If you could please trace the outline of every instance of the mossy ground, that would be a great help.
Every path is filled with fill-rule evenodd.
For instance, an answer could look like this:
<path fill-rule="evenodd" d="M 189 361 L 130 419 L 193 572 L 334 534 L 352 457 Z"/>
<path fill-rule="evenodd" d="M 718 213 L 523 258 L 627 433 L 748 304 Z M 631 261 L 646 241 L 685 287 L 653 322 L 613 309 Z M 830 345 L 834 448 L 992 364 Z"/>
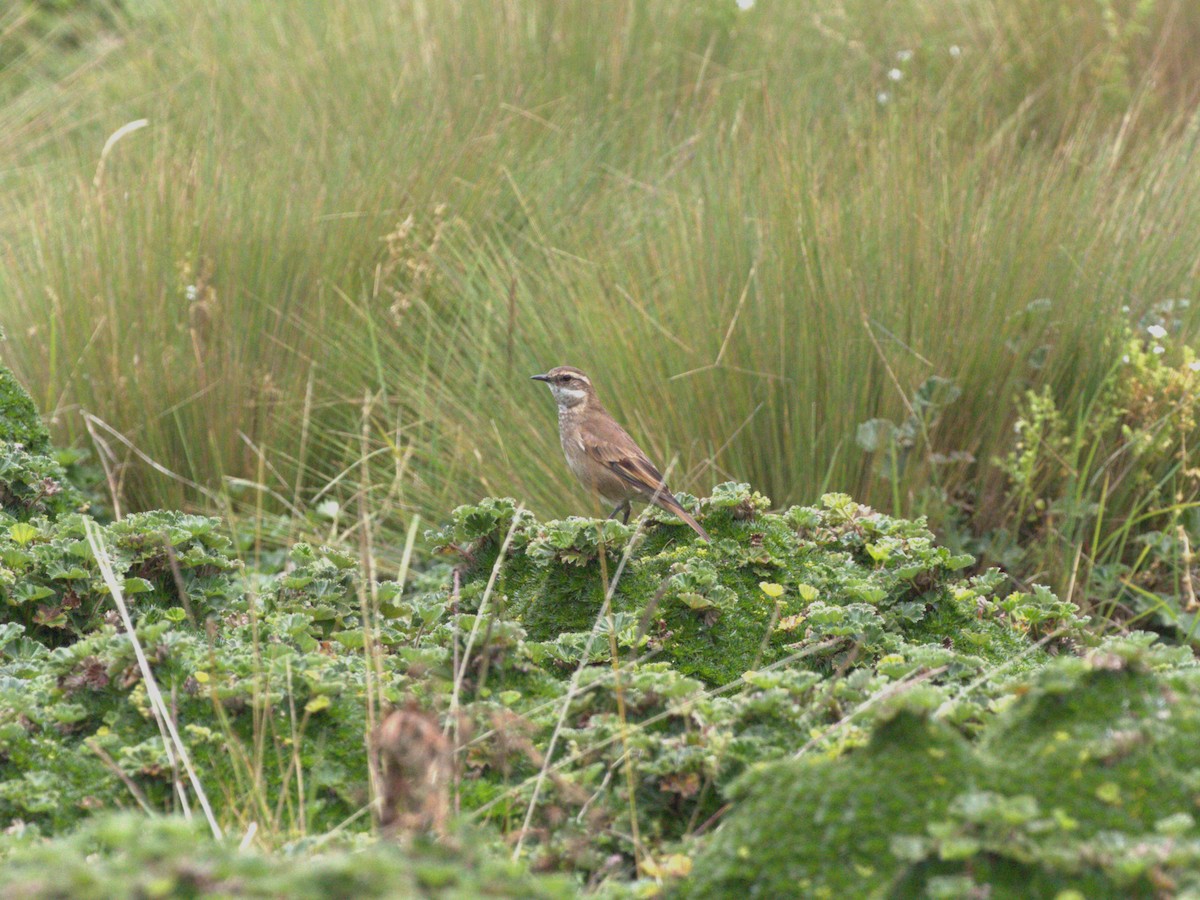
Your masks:
<path fill-rule="evenodd" d="M 1110 641 L 1084 659 L 1067 658 L 1052 662 L 1031 677 L 1028 687 L 972 744 L 916 704 L 900 707 L 880 722 L 868 746 L 839 758 L 782 761 L 748 773 L 733 791 L 740 798 L 735 811 L 698 859 L 693 878 L 678 889 L 679 896 L 785 896 L 794 891 L 813 897 L 876 896 L 1058 896 L 1071 889 L 1083 896 L 1183 896 L 1200 889 L 1200 830 L 1196 825 L 1200 763 L 1200 670 L 1189 657 L 1133 641 Z"/>
<path fill-rule="evenodd" d="M 746 485 L 726 484 L 692 506 L 714 538 L 705 543 L 671 517 L 655 513 L 636 525 L 576 518 L 543 522 L 504 499 L 464 507 L 428 539 L 452 557 L 402 583 L 368 580 L 353 553 L 299 544 L 271 571 L 248 571 L 217 520 L 169 512 L 147 513 L 102 526 L 72 508 L 0 512 L 0 814 L 8 827 L 0 889 L 44 897 L 86 890 L 136 870 L 136 891 L 264 894 L 323 885 L 334 895 L 465 895 L 477 890 L 528 896 L 567 896 L 588 884 L 613 895 L 669 887 L 697 897 L 737 891 L 775 897 L 799 887 L 812 896 L 1018 894 L 1023 886 L 1137 893 L 1189 882 L 1198 844 L 1193 808 L 1199 792 L 1197 671 L 1188 652 L 1153 647 L 1150 638 L 1098 643 L 1071 606 L 1041 588 L 1012 592 L 1003 577 L 937 545 L 923 523 L 882 516 L 840 494 L 778 513 Z M 442 863 L 383 849 L 369 855 L 311 855 L 310 841 L 356 822 L 344 839 L 369 842 L 368 710 L 372 689 L 385 705 L 428 709 L 454 733 L 454 804 L 473 826 L 465 849 L 436 851 Z M 305 860 L 294 872 L 266 857 L 244 856 L 168 820 L 125 847 L 140 819 L 103 817 L 131 807 L 180 812 L 173 764 L 151 715 L 146 686 L 91 545 L 104 546 L 153 670 L 222 827 L 239 834 L 255 822 Z M 516 868 L 498 863 L 518 833 L 526 848 Z M 533 879 L 528 864 L 570 874 L 570 881 Z M 55 872 L 41 871 L 48 853 L 65 861 Z"/>
<path fill-rule="evenodd" d="M 294 900 L 326 900 L 330 898 L 467 898 L 471 897 L 564 898 L 577 895 L 572 883 L 560 876 L 533 876 L 526 868 L 471 849 L 452 851 L 428 841 L 403 849 L 387 842 L 366 847 L 345 840 L 285 856 L 239 851 L 228 843 L 215 842 L 200 826 L 172 817 L 149 820 L 140 815 L 100 816 L 69 837 L 49 843 L 16 832 L 3 840 L 4 865 L 0 880 L 0 893 L 7 897 L 99 897 L 134 900 L 152 897 L 284 897 Z"/>

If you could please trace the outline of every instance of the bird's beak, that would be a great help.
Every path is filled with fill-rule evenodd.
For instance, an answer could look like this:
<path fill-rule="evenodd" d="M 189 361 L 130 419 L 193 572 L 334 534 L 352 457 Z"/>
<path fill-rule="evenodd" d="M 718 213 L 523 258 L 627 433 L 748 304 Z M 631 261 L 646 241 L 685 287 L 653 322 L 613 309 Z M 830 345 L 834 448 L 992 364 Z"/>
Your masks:
<path fill-rule="evenodd" d="M 551 380 L 549 376 L 545 374 L 539 374 L 537 375 L 531 376 L 531 380 L 536 380 L 544 382 L 548 382 Z"/>

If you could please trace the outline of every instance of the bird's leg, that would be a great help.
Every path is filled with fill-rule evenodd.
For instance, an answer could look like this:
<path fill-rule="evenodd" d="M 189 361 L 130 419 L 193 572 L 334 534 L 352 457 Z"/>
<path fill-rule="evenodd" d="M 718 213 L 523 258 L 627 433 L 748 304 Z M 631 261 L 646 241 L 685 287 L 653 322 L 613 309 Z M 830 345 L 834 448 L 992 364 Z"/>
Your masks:
<path fill-rule="evenodd" d="M 624 500 L 615 507 L 608 518 L 611 519 L 616 518 L 618 514 L 623 512 L 623 516 L 622 520 L 624 524 L 628 524 L 631 508 L 631 504 L 629 500 Z"/>

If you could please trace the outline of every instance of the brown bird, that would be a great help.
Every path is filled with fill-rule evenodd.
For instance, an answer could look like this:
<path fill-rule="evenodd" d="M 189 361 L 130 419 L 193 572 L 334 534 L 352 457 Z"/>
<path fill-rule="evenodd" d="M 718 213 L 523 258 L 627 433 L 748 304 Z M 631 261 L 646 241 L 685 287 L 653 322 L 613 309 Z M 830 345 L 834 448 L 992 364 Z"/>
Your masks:
<path fill-rule="evenodd" d="M 684 510 L 666 484 L 661 474 L 629 435 L 602 405 L 588 376 L 578 369 L 570 366 L 560 366 L 531 378 L 548 384 L 557 404 L 560 439 L 568 466 L 581 482 L 615 506 L 609 518 L 623 512 L 623 522 L 628 522 L 632 499 L 653 504 L 678 516 L 706 541 L 711 540 L 706 531 Z"/>

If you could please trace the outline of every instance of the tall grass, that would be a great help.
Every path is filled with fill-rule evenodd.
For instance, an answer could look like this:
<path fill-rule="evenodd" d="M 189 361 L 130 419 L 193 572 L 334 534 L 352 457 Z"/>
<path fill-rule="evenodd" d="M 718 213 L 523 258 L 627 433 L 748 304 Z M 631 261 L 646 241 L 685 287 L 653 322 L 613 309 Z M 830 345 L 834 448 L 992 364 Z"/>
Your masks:
<path fill-rule="evenodd" d="M 64 440 L 83 440 L 80 409 L 98 416 L 167 468 L 199 484 L 263 478 L 281 495 L 301 501 L 339 477 L 357 487 L 365 390 L 377 465 L 370 480 L 431 519 L 482 493 L 512 494 L 546 515 L 591 508 L 560 461 L 550 401 L 527 376 L 566 361 L 590 371 L 609 405 L 663 465 L 678 456 L 676 488 L 703 493 L 717 480 L 747 480 L 782 504 L 835 488 L 904 514 L 927 509 L 925 485 L 995 506 L 1007 485 L 992 460 L 1007 451 L 1021 391 L 1048 385 L 1067 416 L 1084 414 L 1114 361 L 1108 335 L 1159 299 L 1193 295 L 1200 263 L 1200 181 L 1195 174 L 1200 80 L 1190 49 L 1200 43 L 1200 8 L 1180 0 L 1011 0 L 760 3 L 744 13 L 730 2 L 411 2 L 145 4 L 101 64 L 63 84 L 25 91 L 0 116 L 37 140 L 0 143 L 0 320 L 10 333 L 4 355 L 33 388 Z M 958 461 L 935 467 L 925 454 L 888 473 L 855 443 L 856 426 L 873 418 L 903 419 L 909 396 L 930 374 L 952 379 L 962 391 L 928 434 L 929 447 Z M 129 457 L 121 484 L 128 505 L 201 503 L 191 488 Z M 113 147 L 100 174 L 97 159 L 108 135 L 139 117 L 151 123 Z"/>

